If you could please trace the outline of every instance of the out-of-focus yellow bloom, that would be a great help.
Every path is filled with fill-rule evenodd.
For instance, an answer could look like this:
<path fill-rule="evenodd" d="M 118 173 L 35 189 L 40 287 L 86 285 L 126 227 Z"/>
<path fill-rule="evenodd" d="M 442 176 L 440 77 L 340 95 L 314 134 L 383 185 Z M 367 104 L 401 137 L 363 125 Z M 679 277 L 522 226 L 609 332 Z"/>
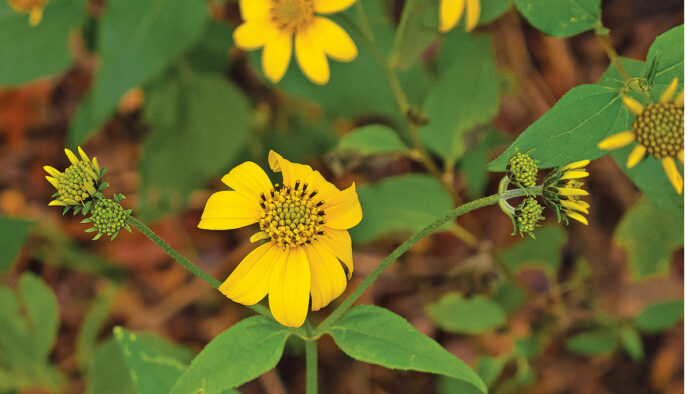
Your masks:
<path fill-rule="evenodd" d="M 236 46 L 245 50 L 254 50 L 262 47 L 262 64 L 264 73 L 268 79 L 275 83 L 282 79 L 289 65 L 293 48 L 297 62 L 307 78 L 316 84 L 325 85 L 331 76 L 327 57 L 340 61 L 349 62 L 357 57 L 357 48 L 347 32 L 331 20 L 318 14 L 332 14 L 345 10 L 353 4 L 356 0 L 240 0 L 240 9 L 244 23 L 236 28 L 232 36 Z"/>
<path fill-rule="evenodd" d="M 439 28 L 440 32 L 446 32 L 452 29 L 458 24 L 460 19 L 466 8 L 466 31 L 471 31 L 477 26 L 481 11 L 481 0 L 441 0 L 440 5 L 440 23 Z"/>
<path fill-rule="evenodd" d="M 32 27 L 38 25 L 41 21 L 43 14 L 43 10 L 49 0 L 8 0 L 9 5 L 17 12 L 25 13 L 29 13 L 29 23 Z"/>
<path fill-rule="evenodd" d="M 100 184 L 100 179 L 103 173 L 95 156 L 91 161 L 80 146 L 78 149 L 80 159 L 69 149 L 64 150 L 71 164 L 62 172 L 51 166 L 44 166 L 44 170 L 49 174 L 46 178 L 58 191 L 54 194 L 55 199 L 49 203 L 49 206 L 62 206 L 66 207 L 75 206 L 84 206 L 89 199 L 97 195 L 107 185 Z"/>
<path fill-rule="evenodd" d="M 675 163 L 676 158 L 684 163 L 684 90 L 675 96 L 679 80 L 675 78 L 660 98 L 659 102 L 651 104 L 646 107 L 631 97 L 624 97 L 624 102 L 628 108 L 636 117 L 632 130 L 624 131 L 605 138 L 598 145 L 599 149 L 612 150 L 626 146 L 636 141 L 638 143 L 628 157 L 627 167 L 632 168 L 650 154 L 661 161 L 662 166 L 670 182 L 680 195 L 683 190 L 683 179 Z"/>
<path fill-rule="evenodd" d="M 300 327 L 306 319 L 311 296 L 311 310 L 318 310 L 342 294 L 353 271 L 351 240 L 347 230 L 361 222 L 362 212 L 354 185 L 341 191 L 308 166 L 290 162 L 275 152 L 269 151 L 269 164 L 273 171 L 282 172 L 283 183 L 273 185 L 263 170 L 254 162 L 246 162 L 234 168 L 221 181 L 234 190 L 215 192 L 207 201 L 198 228 L 216 230 L 234 229 L 258 223 L 260 231 L 251 237 L 250 242 L 268 240 L 245 257 L 228 278 L 220 285 L 219 290 L 231 300 L 246 305 L 257 304 L 267 295 L 272 314 L 277 321 L 286 326 Z M 348 268 L 347 278 L 341 262 Z"/>

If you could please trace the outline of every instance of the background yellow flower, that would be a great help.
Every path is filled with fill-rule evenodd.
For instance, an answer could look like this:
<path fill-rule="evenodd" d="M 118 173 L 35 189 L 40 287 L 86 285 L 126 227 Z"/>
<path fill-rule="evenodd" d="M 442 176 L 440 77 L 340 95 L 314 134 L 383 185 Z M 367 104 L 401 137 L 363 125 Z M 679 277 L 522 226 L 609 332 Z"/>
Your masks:
<path fill-rule="evenodd" d="M 441 0 L 440 5 L 440 24 L 439 28 L 440 32 L 446 32 L 454 28 L 459 22 L 459 20 L 466 8 L 466 30 L 471 31 L 477 26 L 481 11 L 481 0 Z"/>

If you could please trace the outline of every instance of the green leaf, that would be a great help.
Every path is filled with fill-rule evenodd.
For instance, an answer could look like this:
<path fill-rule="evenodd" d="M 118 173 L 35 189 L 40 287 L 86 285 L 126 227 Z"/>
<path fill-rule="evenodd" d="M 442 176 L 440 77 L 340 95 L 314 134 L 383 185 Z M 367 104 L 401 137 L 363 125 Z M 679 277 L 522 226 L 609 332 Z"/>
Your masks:
<path fill-rule="evenodd" d="M 643 197 L 635 206 L 628 210 L 616 228 L 614 236 L 616 242 L 626 250 L 629 269 L 634 279 L 641 279 L 649 276 L 667 273 L 669 269 L 671 254 L 684 244 L 683 213 L 678 214 L 662 211 L 647 199 Z"/>
<path fill-rule="evenodd" d="M 28 326 L 31 334 L 34 357 L 37 360 L 47 359 L 56 340 L 59 323 L 58 304 L 53 292 L 39 277 L 29 273 L 24 273 L 19 280 L 19 295 L 23 302 L 26 309 Z"/>
<path fill-rule="evenodd" d="M 440 67 L 438 81 L 429 93 L 424 105 L 424 111 L 429 123 L 419 130 L 421 138 L 427 147 L 449 161 L 456 161 L 465 151 L 464 133 L 478 125 L 488 122 L 499 112 L 499 83 L 490 36 L 466 36 L 460 31 L 449 35 L 442 48 L 441 57 L 438 61 Z"/>
<path fill-rule="evenodd" d="M 405 69 L 412 65 L 420 56 L 425 49 L 439 37 L 438 26 L 438 3 L 430 0 L 410 0 L 405 3 L 402 11 L 401 18 L 393 44 L 392 51 L 388 61 L 401 69 Z"/>
<path fill-rule="evenodd" d="M 35 222 L 25 219 L 0 216 L 0 272 L 8 271 L 12 266 L 14 261 L 27 238 Z"/>
<path fill-rule="evenodd" d="M 200 39 L 188 52 L 186 56 L 187 63 L 198 71 L 226 74 L 229 63 L 229 54 L 232 44 L 232 29 L 229 25 L 213 20 L 209 20 L 205 30 Z"/>
<path fill-rule="evenodd" d="M 566 240 L 566 233 L 559 225 L 552 225 L 550 226 L 545 226 L 534 232 L 536 239 L 528 238 L 524 238 L 512 246 L 500 252 L 500 257 L 507 266 L 514 270 L 516 270 L 530 266 L 535 266 L 544 270 L 551 275 L 556 273 L 562 261 L 561 250 Z"/>
<path fill-rule="evenodd" d="M 63 72 L 72 64 L 73 58 L 69 43 L 69 34 L 83 22 L 85 15 L 85 3 L 77 0 L 52 0 L 45 7 L 41 23 L 36 26 L 29 26 L 29 14 L 15 12 L 6 1 L 0 2 L 0 37 L 4 37 L 0 42 L 0 84 L 5 86 L 21 84 L 40 78 Z"/>
<path fill-rule="evenodd" d="M 514 0 L 517 8 L 534 27 L 546 34 L 557 37 L 568 37 L 595 28 L 601 17 L 601 0 Z"/>
<path fill-rule="evenodd" d="M 665 89 L 675 77 L 679 78 L 679 84 L 682 88 L 684 81 L 684 25 L 679 25 L 658 36 L 649 49 L 647 56 L 647 63 L 651 63 L 655 55 L 659 55 L 659 62 L 655 82 L 655 88 L 659 87 Z"/>
<path fill-rule="evenodd" d="M 341 152 L 347 152 L 362 155 L 371 155 L 389 153 L 406 153 L 408 149 L 391 127 L 379 124 L 373 124 L 358 128 L 347 134 L 341 138 L 336 149 Z"/>
<path fill-rule="evenodd" d="M 138 393 L 148 394 L 167 393 L 178 378 L 185 371 L 185 365 L 178 360 L 167 356 L 161 353 L 156 349 L 148 344 L 148 342 L 138 337 L 134 334 L 120 327 L 114 327 L 114 335 L 127 365 L 132 382 Z"/>
<path fill-rule="evenodd" d="M 135 394 L 137 393 L 131 380 L 128 367 L 121 352 L 121 348 L 117 343 L 115 339 L 110 339 L 97 348 L 92 361 L 88 364 L 87 383 L 87 394 Z"/>
<path fill-rule="evenodd" d="M 80 328 L 77 340 L 77 358 L 81 369 L 87 370 L 94 357 L 98 347 L 97 341 L 99 333 L 109 313 L 115 293 L 115 289 L 111 284 L 101 289 L 89 310 Z"/>
<path fill-rule="evenodd" d="M 353 308 L 348 312 L 330 328 L 330 334 L 341 349 L 349 356 L 358 360 L 375 364 L 394 369 L 411 370 L 433 373 L 460 379 L 471 384 L 483 392 L 487 391 L 486 387 L 479 377 L 471 368 L 456 357 L 448 352 L 432 339 L 422 334 L 401 317 L 388 310 L 376 306 L 362 305 Z"/>
<path fill-rule="evenodd" d="M 516 339 L 515 348 L 514 352 L 516 356 L 525 358 L 526 359 L 530 359 L 540 354 L 542 350 L 542 342 L 540 338 L 534 335 L 524 338 L 520 338 Z"/>
<path fill-rule="evenodd" d="M 497 289 L 495 294 L 493 296 L 493 300 L 497 302 L 509 313 L 513 311 L 523 304 L 525 299 L 525 294 L 513 281 L 505 281 Z"/>
<path fill-rule="evenodd" d="M 209 392 L 216 393 L 228 388 L 238 386 L 251 380 L 266 372 L 275 366 L 281 357 L 285 342 L 291 334 L 290 330 L 263 316 L 257 316 L 248 318 L 236 324 L 219 335 L 208 344 L 195 358 L 185 372 L 177 381 L 170 393 L 176 394 L 180 393 Z"/>
<path fill-rule="evenodd" d="M 483 381 L 488 387 L 492 387 L 500 375 L 502 370 L 506 363 L 506 360 L 499 358 L 487 356 L 481 356 L 477 359 L 476 366 L 476 371 Z M 437 381 L 438 391 L 441 394 L 476 394 L 482 392 L 474 386 L 458 379 L 448 377 L 440 376 Z"/>
<path fill-rule="evenodd" d="M 83 141 L 108 118 L 116 107 L 122 95 L 132 88 L 143 84 L 163 71 L 178 57 L 184 54 L 187 49 L 194 44 L 203 32 L 207 21 L 207 10 L 206 3 L 199 0 L 158 0 L 152 1 L 130 0 L 108 1 L 100 24 L 99 41 L 100 66 L 91 91 L 79 107 L 71 125 L 68 138 L 70 145 L 77 145 Z"/>
<path fill-rule="evenodd" d="M 489 332 L 503 325 L 506 320 L 506 314 L 500 304 L 482 296 L 476 296 L 467 300 L 458 293 L 449 293 L 438 301 L 427 305 L 426 309 L 428 314 L 436 323 L 442 329 L 449 332 L 469 334 L 475 334 Z"/>
<path fill-rule="evenodd" d="M 268 150 L 274 150 L 282 155 L 287 159 L 293 162 L 305 162 L 312 158 L 316 158 L 326 154 L 335 146 L 337 145 L 338 139 L 334 133 L 328 131 L 333 129 L 333 125 L 325 119 L 316 120 L 312 120 L 300 113 L 296 112 L 291 112 L 288 116 L 285 126 L 266 131 L 262 136 L 261 141 L 261 154 L 267 159 Z M 244 152 L 244 154 L 250 153 L 253 158 L 252 152 Z M 299 143 L 299 141 L 304 141 L 304 143 Z"/>
<path fill-rule="evenodd" d="M 565 345 L 568 350 L 580 354 L 589 356 L 603 354 L 611 353 L 617 348 L 618 340 L 614 332 L 606 329 L 599 329 L 578 334 L 568 339 Z"/>
<path fill-rule="evenodd" d="M 494 149 L 499 147 L 510 141 L 510 137 L 498 130 L 490 128 L 475 135 L 471 134 L 469 136 L 475 140 L 474 147 L 468 150 L 469 152 L 462 157 L 458 163 L 458 167 L 461 171 L 467 185 L 467 194 L 471 199 L 475 199 L 483 195 L 488 184 L 489 173 L 487 169 L 487 164 L 494 156 L 490 154 Z"/>
<path fill-rule="evenodd" d="M 481 2 L 481 14 L 479 18 L 479 25 L 484 25 L 489 23 L 496 19 L 505 13 L 511 6 L 511 0 L 489 0 Z"/>
<path fill-rule="evenodd" d="M 249 139 L 250 127 L 250 110 L 247 98 L 234 86 L 219 75 L 207 73 L 176 74 L 147 92 L 147 103 L 144 116 L 152 126 L 151 133 L 143 145 L 143 159 L 140 165 L 143 191 L 140 195 L 141 219 L 147 221 L 156 220 L 166 213 L 173 213 L 185 207 L 190 194 L 205 184 L 213 176 L 226 173 L 233 165 L 237 156 Z"/>
<path fill-rule="evenodd" d="M 490 171 L 504 171 L 508 160 L 517 152 L 529 152 L 533 159 L 539 160 L 541 168 L 554 167 L 585 159 L 593 160 L 608 153 L 597 148 L 597 144 L 606 136 L 629 129 L 631 124 L 628 117 L 629 112 L 622 102 L 622 97 L 617 89 L 595 85 L 579 85 L 568 92 L 544 115 L 524 131 L 506 151 L 489 165 Z"/>
<path fill-rule="evenodd" d="M 684 312 L 684 304 L 683 300 L 672 300 L 654 304 L 648 307 L 636 317 L 635 322 L 636 328 L 646 333 L 654 333 L 661 332 L 670 328 L 677 323 L 682 320 Z"/>
<path fill-rule="evenodd" d="M 641 361 L 644 357 L 644 349 L 642 340 L 637 330 L 631 327 L 625 327 L 620 330 L 620 342 L 623 347 L 633 361 L 637 362 Z"/>
<path fill-rule="evenodd" d="M 357 191 L 363 211 L 363 219 L 357 226 L 350 230 L 353 240 L 360 243 L 371 241 L 387 234 L 399 232 L 412 233 L 426 226 L 452 208 L 450 197 L 446 193 L 437 180 L 430 176 L 422 174 L 410 174 L 388 178 L 376 183 L 358 187 Z"/>

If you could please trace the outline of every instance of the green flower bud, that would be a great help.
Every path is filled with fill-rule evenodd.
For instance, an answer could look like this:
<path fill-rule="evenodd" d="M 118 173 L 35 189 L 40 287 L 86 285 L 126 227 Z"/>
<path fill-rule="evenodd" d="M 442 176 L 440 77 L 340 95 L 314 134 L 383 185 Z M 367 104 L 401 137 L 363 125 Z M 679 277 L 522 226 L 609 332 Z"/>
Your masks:
<path fill-rule="evenodd" d="M 65 206 L 64 214 L 71 207 L 75 207 L 75 214 L 82 208 L 84 214 L 88 210 L 93 199 L 99 199 L 103 198 L 101 191 L 109 185 L 100 181 L 106 170 L 100 168 L 96 158 L 90 159 L 80 147 L 78 147 L 80 159 L 71 151 L 66 148 L 65 153 L 72 164 L 62 172 L 50 166 L 45 166 L 44 170 L 50 175 L 45 178 L 56 188 L 55 199 L 49 203 L 49 206 Z"/>
<path fill-rule="evenodd" d="M 94 226 L 85 232 L 97 232 L 93 240 L 99 239 L 103 235 L 111 236 L 112 241 L 117 235 L 119 230 L 126 228 L 130 233 L 131 230 L 127 223 L 127 218 L 130 214 L 132 210 L 124 210 L 119 201 L 124 197 L 121 195 L 113 197 L 115 199 L 100 199 L 93 204 L 91 217 L 82 221 L 84 223 L 91 222 Z"/>
<path fill-rule="evenodd" d="M 517 153 L 508 161 L 507 169 L 508 175 L 512 182 L 514 184 L 522 188 L 534 187 L 537 182 L 537 178 L 538 168 L 537 163 L 527 154 Z"/>
<path fill-rule="evenodd" d="M 521 234 L 519 235 L 527 234 L 534 238 L 533 232 L 539 221 L 546 219 L 542 215 L 544 208 L 537 201 L 534 197 L 530 196 L 525 199 L 515 210 L 515 222 L 516 230 Z"/>

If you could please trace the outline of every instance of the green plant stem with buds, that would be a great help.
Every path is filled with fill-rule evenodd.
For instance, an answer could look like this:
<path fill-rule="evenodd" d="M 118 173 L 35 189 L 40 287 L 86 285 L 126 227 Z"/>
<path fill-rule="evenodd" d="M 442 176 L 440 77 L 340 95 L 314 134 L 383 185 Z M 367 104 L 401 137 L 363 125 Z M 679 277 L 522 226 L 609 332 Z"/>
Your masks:
<path fill-rule="evenodd" d="M 170 246 L 161 238 L 157 235 L 145 224 L 132 216 L 128 215 L 127 218 L 127 222 L 132 225 L 138 230 L 150 239 L 174 259 L 195 275 L 203 280 L 216 289 L 221 285 L 221 282 L 209 275 L 187 259 Z M 258 313 L 269 317 L 271 314 L 268 308 L 260 304 L 249 306 L 247 307 Z"/>

